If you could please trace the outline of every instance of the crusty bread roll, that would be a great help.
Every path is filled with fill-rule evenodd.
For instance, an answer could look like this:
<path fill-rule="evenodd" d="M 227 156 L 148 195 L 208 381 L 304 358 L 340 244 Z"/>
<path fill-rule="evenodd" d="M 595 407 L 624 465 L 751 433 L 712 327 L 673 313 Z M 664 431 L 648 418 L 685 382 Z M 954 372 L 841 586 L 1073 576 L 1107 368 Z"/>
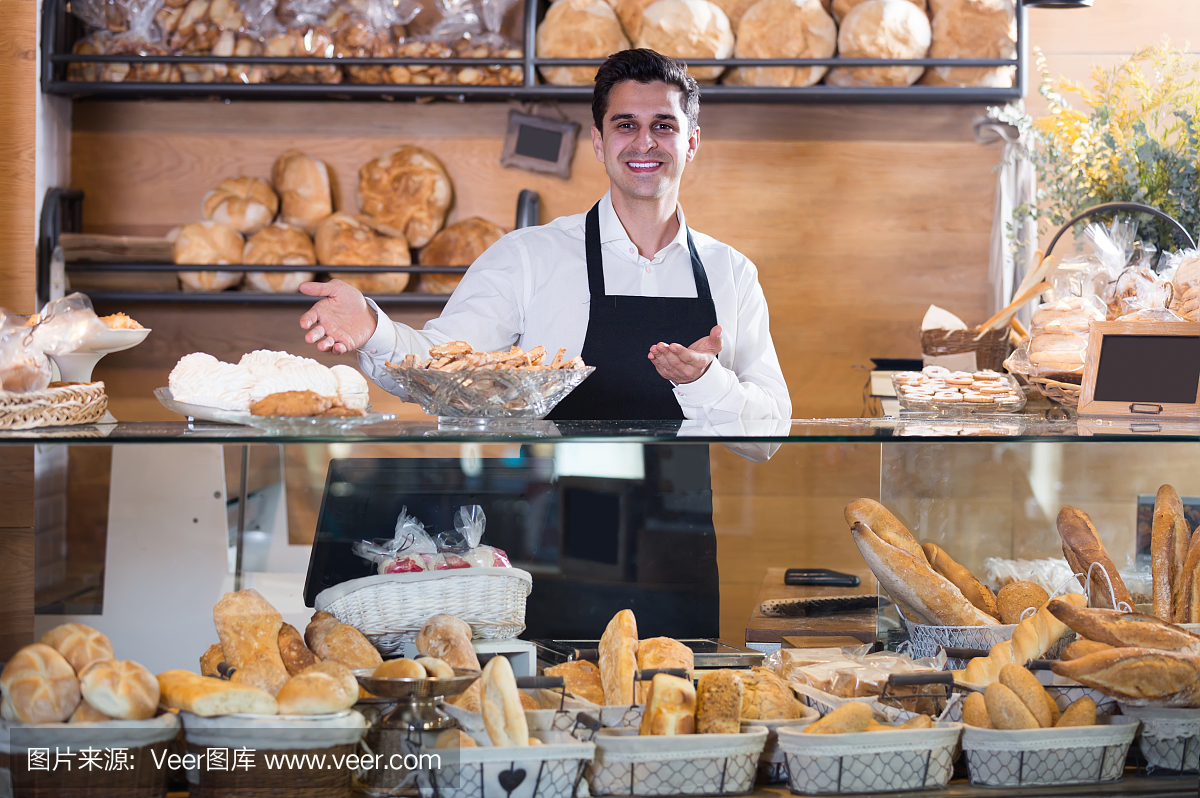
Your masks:
<path fill-rule="evenodd" d="M 1053 725 L 1050 711 L 1046 701 L 1047 693 L 1035 676 L 1022 665 L 1011 663 L 1002 667 L 999 676 L 999 684 L 1009 688 L 1027 707 L 1041 728 L 1047 728 Z"/>
<path fill-rule="evenodd" d="M 83 698 L 98 711 L 113 718 L 125 720 L 141 720 L 153 717 L 156 713 L 159 700 L 159 686 L 156 678 L 144 666 L 132 661 L 119 661 L 114 659 L 94 663 L 80 676 L 80 687 Z"/>
<path fill-rule="evenodd" d="M 1096 529 L 1087 513 L 1069 506 L 1064 506 L 1057 517 L 1057 528 L 1061 538 L 1064 555 L 1082 585 L 1086 587 L 1089 575 L 1091 579 L 1091 603 L 1094 607 L 1118 609 L 1122 603 L 1126 609 L 1132 609 L 1133 601 L 1115 565 L 1109 557 Z M 1091 569 L 1093 563 L 1098 565 Z"/>
<path fill-rule="evenodd" d="M 208 717 L 238 713 L 267 714 L 277 714 L 277 703 L 275 697 L 263 690 L 181 670 L 173 670 L 159 674 L 157 678 L 160 690 L 160 701 L 164 706 L 190 712 L 199 716 Z"/>
<path fill-rule="evenodd" d="M 696 693 L 692 681 L 666 674 L 658 674 L 653 677 L 648 699 L 639 728 L 639 735 L 665 736 L 691 734 L 695 731 Z"/>
<path fill-rule="evenodd" d="M 851 10 L 841 22 L 838 39 L 838 48 L 840 56 L 852 58 L 881 58 L 914 59 L 926 57 L 931 43 L 931 29 L 928 18 L 917 6 L 907 0 L 867 0 Z M 911 85 L 919 79 L 924 71 L 923 67 L 890 66 L 879 67 L 835 68 L 826 78 L 827 84 L 839 86 L 900 86 Z"/>
<path fill-rule="evenodd" d="M 1200 535 L 1193 535 L 1181 574 L 1179 588 L 1174 590 L 1173 616 L 1177 623 L 1200 622 L 1200 562 Z"/>
<path fill-rule="evenodd" d="M 924 543 L 922 548 L 931 567 L 938 573 L 953 583 L 974 606 L 993 617 L 999 619 L 1000 615 L 996 597 L 988 587 L 982 583 L 966 568 L 952 559 L 943 549 L 932 543 Z"/>
<path fill-rule="evenodd" d="M 637 669 L 642 670 L 672 668 L 682 668 L 690 674 L 694 669 L 694 654 L 691 648 L 676 640 L 666 637 L 639 640 L 637 651 Z M 650 687 L 649 683 L 642 681 L 635 684 L 635 701 L 639 704 L 645 703 Z"/>
<path fill-rule="evenodd" d="M 1020 622 L 1029 608 L 1040 609 L 1049 599 L 1049 595 L 1046 590 L 1036 583 L 1021 581 L 1015 581 L 1004 586 L 996 598 L 1001 622 L 1005 624 L 1016 624 Z"/>
<path fill-rule="evenodd" d="M 359 698 L 359 687 L 353 675 L 344 664 L 328 661 L 315 664 L 292 678 L 281 688 L 277 697 L 279 715 L 310 715 L 335 713 L 350 708 Z"/>
<path fill-rule="evenodd" d="M 429 675 L 423 666 L 411 659 L 401 658 L 386 661 L 375 669 L 372 675 L 377 678 L 412 678 L 423 679 Z"/>
<path fill-rule="evenodd" d="M 539 58 L 604 58 L 616 52 L 629 49 L 630 42 L 622 28 L 622 22 L 610 4 L 604 0 L 556 0 L 548 9 L 536 32 L 536 53 Z M 595 81 L 597 67 L 538 67 L 542 77 L 549 83 L 556 85 L 590 85 Z M 639 20 L 641 9 L 645 6 L 639 4 L 636 15 Z"/>
<path fill-rule="evenodd" d="M 374 668 L 383 663 L 382 657 L 372 644 L 356 628 L 340 622 L 332 614 L 318 610 L 312 617 L 305 633 L 305 640 L 313 654 L 323 660 L 333 660 L 341 663 L 352 669 L 361 668 Z"/>
<path fill-rule="evenodd" d="M 328 266 L 405 266 L 411 264 L 411 254 L 408 243 L 400 232 L 377 223 L 368 216 L 338 212 L 328 217 L 319 224 L 315 239 L 315 251 L 319 263 Z M 378 273 L 332 273 L 333 277 L 347 282 L 366 294 L 399 293 L 409 284 L 410 274 L 382 271 Z"/>
<path fill-rule="evenodd" d="M 243 252 L 244 264 L 269 265 L 312 265 L 317 263 L 312 241 L 301 228 L 285 223 L 273 223 L 261 229 L 246 242 Z M 316 275 L 310 271 L 273 273 L 246 272 L 245 284 L 253 290 L 270 293 L 293 293 L 298 291 L 300 283 L 312 281 Z"/>
<path fill-rule="evenodd" d="M 234 683 L 259 688 L 275 696 L 289 677 L 281 657 L 278 641 L 282 618 L 278 611 L 253 588 L 236 592 L 226 593 L 214 608 L 213 615 L 215 624 L 227 662 L 236 669 L 230 680 Z"/>
<path fill-rule="evenodd" d="M 21 723 L 57 723 L 66 721 L 73 713 L 81 700 L 79 681 L 67 660 L 55 648 L 36 642 L 17 651 L 0 672 L 0 691 L 4 697 L 7 713 Z"/>
<path fill-rule="evenodd" d="M 1057 662 L 1050 664 L 1053 672 L 1099 690 L 1103 693 L 1133 706 L 1194 707 L 1200 699 L 1200 658 L 1183 653 L 1133 647 L 1110 649 L 1067 662 Z"/>
<path fill-rule="evenodd" d="M 453 668 L 447 663 L 439 658 L 431 657 L 419 657 L 414 661 L 424 668 L 428 678 L 443 679 L 454 678 L 455 674 Z"/>
<path fill-rule="evenodd" d="M 600 705 L 605 705 L 602 679 L 599 668 L 593 663 L 585 660 L 574 660 L 544 669 L 544 675 L 562 677 L 564 681 L 564 688 L 566 692 L 581 699 Z"/>
<path fill-rule="evenodd" d="M 272 167 L 272 180 L 280 199 L 280 221 L 300 227 L 311 235 L 315 233 L 318 223 L 333 212 L 330 179 L 325 163 L 297 150 L 289 150 L 278 158 Z"/>
<path fill-rule="evenodd" d="M 940 9 L 933 18 L 932 41 L 929 54 L 931 58 L 982 58 L 1015 59 L 1017 54 L 1014 0 L 950 0 L 941 4 Z M 1014 85 L 1016 66 L 1003 67 L 934 67 L 927 71 L 922 82 L 931 85 L 940 85 L 1007 88 Z"/>
<path fill-rule="evenodd" d="M 529 731 L 512 668 L 507 658 L 501 654 L 491 658 L 484 668 L 479 680 L 482 684 L 481 708 L 483 721 L 489 737 L 495 746 L 507 746 L 524 747 L 528 745 Z"/>
<path fill-rule="evenodd" d="M 1157 491 L 1152 519 L 1151 553 L 1152 561 L 1152 604 L 1154 615 L 1165 621 L 1180 620 L 1174 615 L 1175 596 L 1183 592 L 1184 568 L 1191 540 L 1191 534 L 1179 494 L 1171 485 L 1163 484 Z"/>
<path fill-rule="evenodd" d="M 220 677 L 219 663 L 225 662 L 224 653 L 220 643 L 209 645 L 209 648 L 200 656 L 200 673 L 205 676 Z"/>
<path fill-rule="evenodd" d="M 599 665 L 606 705 L 632 705 L 635 701 L 634 683 L 637 667 L 637 652 L 638 642 L 636 620 L 632 610 L 625 609 L 620 611 L 610 620 L 599 642 Z"/>
<path fill-rule="evenodd" d="M 1084 696 L 1074 701 L 1061 716 L 1055 724 L 1056 727 L 1072 727 L 1097 725 L 1097 711 L 1094 699 Z"/>
<path fill-rule="evenodd" d="M 418 652 L 424 656 L 438 658 L 455 669 L 480 670 L 480 663 L 471 641 L 473 634 L 469 625 L 457 617 L 446 614 L 439 614 L 428 619 L 418 634 L 415 643 Z M 469 712 L 480 712 L 482 681 L 477 679 L 467 690 L 449 702 Z"/>
<path fill-rule="evenodd" d="M 1020 622 L 1013 631 L 1012 637 L 993 646 L 986 657 L 972 658 L 963 671 L 956 672 L 956 677 L 969 684 L 985 686 L 998 681 L 1001 668 L 1010 663 L 1023 664 L 1029 660 L 1041 657 L 1066 633 L 1068 627 L 1050 611 L 1055 602 L 1050 602 L 1033 615 Z M 1055 600 L 1077 607 L 1085 606 L 1086 599 L 1083 595 L 1071 593 Z"/>
<path fill-rule="evenodd" d="M 45 633 L 38 642 L 55 649 L 64 657 L 78 675 L 89 665 L 95 662 L 114 658 L 113 648 L 109 639 L 97 630 L 89 626 L 72 622 L 57 626 Z"/>
<path fill-rule="evenodd" d="M 204 218 L 226 225 L 246 235 L 251 235 L 259 231 L 274 219 L 279 207 L 279 200 L 271 186 L 264 181 L 253 177 L 241 177 L 223 180 L 216 188 L 205 195 L 203 202 L 203 212 Z"/>
<path fill-rule="evenodd" d="M 284 622 L 279 629 L 278 642 L 281 658 L 290 677 L 294 676 L 304 671 L 318 661 L 305 643 L 303 638 L 296 628 Z"/>
<path fill-rule="evenodd" d="M 86 700 L 82 700 L 67 722 L 71 724 L 99 722 L 106 722 L 114 719 L 91 706 Z"/>
<path fill-rule="evenodd" d="M 965 724 L 981 728 L 992 728 L 983 693 L 971 692 L 965 698 L 963 704 L 963 720 Z"/>
<path fill-rule="evenodd" d="M 881 540 L 890 545 L 904 550 L 916 557 L 926 560 L 926 552 L 905 525 L 881 503 L 867 498 L 860 498 L 849 503 L 844 510 L 844 518 L 851 527 L 856 522 L 860 522 L 869 527 Z"/>
<path fill-rule="evenodd" d="M 238 264 L 242 258 L 244 242 L 240 233 L 233 228 L 210 221 L 185 224 L 171 231 L 167 237 L 173 247 L 175 264 L 214 265 Z M 179 279 L 185 291 L 220 291 L 237 285 L 242 280 L 243 272 L 220 271 L 178 272 Z"/>
<path fill-rule="evenodd" d="M 756 720 L 779 720 L 800 718 L 802 714 L 801 706 L 790 687 L 776 674 L 764 667 L 755 667 L 748 671 L 739 671 L 738 675 L 744 686 L 741 718 Z"/>
<path fill-rule="evenodd" d="M 853 733 L 865 731 L 873 719 L 873 713 L 870 705 L 863 702 L 847 702 L 816 721 L 804 727 L 803 733 L 814 734 L 830 734 Z"/>
<path fill-rule="evenodd" d="M 477 747 L 478 745 L 472 737 L 465 732 L 459 729 L 447 729 L 439 734 L 434 742 L 434 749 L 460 748 Z"/>
<path fill-rule="evenodd" d="M 727 16 L 721 8 L 708 0 L 658 0 L 643 10 L 641 30 L 635 42 L 635 47 L 651 49 L 676 59 L 726 59 L 733 53 L 734 35 Z M 711 67 L 688 67 L 688 73 L 698 81 L 715 81 L 724 70 L 723 66 Z"/>
<path fill-rule="evenodd" d="M 988 685 L 984 694 L 985 702 L 993 728 L 1001 730 L 1023 730 L 1040 728 L 1039 722 L 1029 708 L 1013 690 L 999 682 Z"/>
<path fill-rule="evenodd" d="M 829 10 L 833 17 L 839 24 L 842 23 L 851 10 L 867 0 L 833 0 L 829 5 Z M 926 0 L 907 0 L 922 11 L 926 11 L 927 7 Z"/>
<path fill-rule="evenodd" d="M 360 168 L 357 195 L 359 210 L 383 224 L 400 231 L 411 247 L 424 247 L 443 225 L 453 198 L 453 187 L 444 166 L 433 153 L 415 146 L 404 145 L 385 152 Z"/>
<path fill-rule="evenodd" d="M 704 672 L 698 679 L 696 690 L 695 729 L 697 733 L 717 733 L 734 734 L 739 733 L 743 699 L 745 689 L 742 681 L 736 673 L 730 670 L 717 670 Z"/>
<path fill-rule="evenodd" d="M 424 266 L 470 266 L 487 249 L 499 240 L 505 233 L 504 229 L 480 217 L 472 217 L 447 226 L 436 234 L 420 252 L 419 261 Z M 463 277 L 457 274 L 422 274 L 418 280 L 417 291 L 440 294 L 452 293 Z"/>
<path fill-rule="evenodd" d="M 1060 597 L 1053 600 L 1048 604 L 1048 611 L 1082 637 L 1114 647 L 1139 647 L 1200 653 L 1200 637 L 1180 627 L 1151 615 L 1085 607 L 1069 603 Z"/>
<path fill-rule="evenodd" d="M 794 58 L 830 58 L 836 53 L 837 27 L 819 0 L 758 0 L 745 11 L 737 23 L 730 14 L 731 23 L 736 25 L 735 57 L 741 59 Z M 724 82 L 760 86 L 808 86 L 816 84 L 827 73 L 827 67 L 752 67 L 733 69 Z"/>
<path fill-rule="evenodd" d="M 1060 657 L 1061 661 L 1070 661 L 1076 659 L 1095 653 L 1113 648 L 1114 647 L 1108 644 L 1090 640 L 1084 638 L 1080 638 L 1070 643 L 1063 651 Z"/>
<path fill-rule="evenodd" d="M 735 34 L 735 39 L 740 39 L 739 26 L 741 21 L 748 10 L 762 0 L 712 0 L 712 2 L 724 11 Z M 829 0 L 816 0 L 817 4 L 828 14 Z M 833 40 L 836 40 L 836 27 L 835 29 Z"/>

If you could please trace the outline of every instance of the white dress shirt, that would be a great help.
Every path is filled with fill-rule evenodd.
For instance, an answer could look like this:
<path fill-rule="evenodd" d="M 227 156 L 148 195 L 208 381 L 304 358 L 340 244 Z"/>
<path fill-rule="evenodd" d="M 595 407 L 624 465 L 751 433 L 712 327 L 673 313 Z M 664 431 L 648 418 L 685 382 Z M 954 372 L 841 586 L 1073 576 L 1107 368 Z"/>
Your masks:
<path fill-rule="evenodd" d="M 418 330 L 390 320 L 373 301 L 367 300 L 379 318 L 375 332 L 358 353 L 360 366 L 366 375 L 390 392 L 403 396 L 403 391 L 383 369 L 385 359 L 397 364 L 408 352 L 427 359 L 430 346 L 461 339 L 480 351 L 504 350 L 514 344 L 529 350 L 541 343 L 551 354 L 564 347 L 568 359 L 581 354 L 588 326 L 590 297 L 585 256 L 585 213 L 558 218 L 547 225 L 520 229 L 504 236 L 481 255 L 467 271 L 440 315 Z M 673 392 L 686 418 L 718 424 L 734 420 L 789 419 L 791 411 L 790 399 L 770 334 L 767 307 L 754 264 L 735 249 L 693 230 L 693 240 L 709 281 L 718 324 L 722 327 L 722 351 L 703 376 L 693 382 L 673 387 Z M 607 193 L 600 202 L 599 215 L 605 285 L 608 294 L 650 297 L 697 297 L 683 212 L 678 210 L 679 233 L 651 259 L 641 256 L 623 227 Z M 690 346 L 694 341 L 665 341 Z"/>

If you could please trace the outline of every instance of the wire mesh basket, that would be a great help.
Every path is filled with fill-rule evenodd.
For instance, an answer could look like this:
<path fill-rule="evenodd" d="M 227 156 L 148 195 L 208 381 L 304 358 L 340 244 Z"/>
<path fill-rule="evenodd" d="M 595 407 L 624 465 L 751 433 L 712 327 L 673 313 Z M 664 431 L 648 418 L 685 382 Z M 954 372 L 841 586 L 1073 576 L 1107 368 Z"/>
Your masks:
<path fill-rule="evenodd" d="M 1145 758 L 1147 772 L 1162 770 L 1191 773 L 1200 772 L 1200 709 L 1181 709 L 1132 707 L 1121 705 L 1121 711 L 1126 715 L 1138 720 L 1142 723 L 1138 739 L 1139 749 Z"/>
<path fill-rule="evenodd" d="M 948 784 L 953 768 L 954 754 L 963 728 L 961 724 L 940 722 L 930 729 L 863 732 L 833 735 L 806 735 L 801 730 L 779 729 L 779 746 L 786 756 L 790 789 L 793 793 L 812 795 L 885 792 L 942 788 Z"/>
<path fill-rule="evenodd" d="M 1003 731 L 966 726 L 963 733 L 962 746 L 967 758 L 971 784 L 994 787 L 1008 787 L 1094 783 L 1117 780 L 1122 776 L 1128 751 L 1138 728 L 1138 719 L 1122 716 L 1098 717 L 1098 725 L 1013 731 Z"/>
<path fill-rule="evenodd" d="M 443 418 L 541 419 L 592 373 L 596 368 L 537 370 L 513 369 L 466 369 L 450 372 L 433 369 L 407 368 L 389 365 L 384 369 L 426 413 Z"/>
<path fill-rule="evenodd" d="M 431 734 L 403 740 L 402 748 L 406 753 L 420 757 L 440 756 L 440 767 L 419 767 L 415 772 L 416 787 L 421 798 L 575 798 L 587 764 L 593 759 L 596 746 L 560 732 L 531 732 L 542 743 L 519 748 L 490 746 L 485 733 L 476 732 L 471 734 L 480 746 L 451 749 L 434 749 Z"/>
<path fill-rule="evenodd" d="M 995 645 L 1011 639 L 1016 624 L 977 626 L 939 626 L 916 623 L 905 619 L 910 636 L 911 656 L 915 658 L 936 656 L 942 648 L 976 649 L 987 652 Z M 1062 650 L 1075 638 L 1074 633 L 1068 632 L 1042 656 L 1047 659 L 1057 659 Z M 966 661 L 961 659 L 947 658 L 947 669 L 955 670 L 965 667 Z"/>
<path fill-rule="evenodd" d="M 588 771 L 588 781 L 592 794 L 598 796 L 701 796 L 746 794 L 752 790 L 759 761 L 768 736 L 767 728 L 750 725 L 737 734 L 701 734 L 666 736 L 639 736 L 634 729 L 603 729 L 595 736 L 596 756 Z"/>

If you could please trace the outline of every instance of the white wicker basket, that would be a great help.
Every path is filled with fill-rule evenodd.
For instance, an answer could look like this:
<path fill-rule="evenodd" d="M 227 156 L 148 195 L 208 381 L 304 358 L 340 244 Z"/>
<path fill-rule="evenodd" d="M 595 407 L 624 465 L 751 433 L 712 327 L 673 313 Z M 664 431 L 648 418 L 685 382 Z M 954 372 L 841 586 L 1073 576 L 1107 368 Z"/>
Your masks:
<path fill-rule="evenodd" d="M 1119 716 L 1098 717 L 1098 725 L 1015 731 L 1003 731 L 966 726 L 961 744 L 967 756 L 971 784 L 992 787 L 1008 787 L 1094 783 L 1119 779 L 1124 771 L 1127 754 L 1138 728 L 1137 719 Z"/>
<path fill-rule="evenodd" d="M 911 655 L 914 659 L 937 656 L 940 647 L 955 648 L 968 648 L 988 651 L 995 645 L 1011 638 L 1016 625 L 958 626 L 942 626 L 919 624 L 905 619 L 910 637 Z M 1062 650 L 1075 638 L 1074 632 L 1068 632 L 1042 656 L 1048 659 L 1057 659 Z M 948 659 L 946 669 L 957 670 L 966 666 L 964 660 Z"/>
<path fill-rule="evenodd" d="M 451 614 L 469 623 L 476 638 L 503 639 L 517 637 L 524 629 L 526 601 L 533 584 L 529 573 L 515 568 L 489 567 L 374 576 L 351 580 L 327 589 L 317 595 L 314 605 L 317 610 L 324 610 L 359 630 L 386 656 L 402 656 L 405 643 L 413 640 L 428 618 L 439 613 Z"/>
<path fill-rule="evenodd" d="M 1163 770 L 1194 773 L 1200 770 L 1200 709 L 1185 709 L 1130 707 L 1121 705 L 1122 713 L 1142 722 L 1138 742 L 1140 749 L 1147 762 L 1147 772 Z"/>
<path fill-rule="evenodd" d="M 480 745 L 476 747 L 433 750 L 431 740 L 423 746 L 415 741 L 404 741 L 403 748 L 407 753 L 441 756 L 441 768 L 416 770 L 416 781 L 421 798 L 575 798 L 582 781 L 584 767 L 593 758 L 595 746 L 559 732 L 532 732 L 544 744 L 519 748 L 491 746 L 486 734 L 477 732 L 472 735 Z"/>
<path fill-rule="evenodd" d="M 881 731 L 828 735 L 808 735 L 799 730 L 784 728 L 778 731 L 779 746 L 787 758 L 789 785 L 793 793 L 812 795 L 886 792 L 941 788 L 947 785 L 951 776 L 955 751 L 962 729 L 961 724 L 938 722 L 932 729 Z"/>

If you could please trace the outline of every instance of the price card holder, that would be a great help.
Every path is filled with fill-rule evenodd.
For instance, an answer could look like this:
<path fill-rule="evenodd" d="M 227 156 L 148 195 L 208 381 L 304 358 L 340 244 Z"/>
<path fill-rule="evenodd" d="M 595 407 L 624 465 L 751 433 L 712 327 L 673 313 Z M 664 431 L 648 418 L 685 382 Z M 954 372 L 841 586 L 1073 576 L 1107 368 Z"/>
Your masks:
<path fill-rule="evenodd" d="M 1117 416 L 1142 419 L 1171 418 L 1200 419 L 1200 324 L 1189 322 L 1093 322 L 1091 326 L 1079 410 L 1081 416 Z"/>
<path fill-rule="evenodd" d="M 520 168 L 535 172 L 555 174 L 564 179 L 570 178 L 570 166 L 574 153 L 579 126 L 576 122 L 558 120 L 512 111 L 509 116 L 509 122 L 500 162 L 503 166 Z"/>

